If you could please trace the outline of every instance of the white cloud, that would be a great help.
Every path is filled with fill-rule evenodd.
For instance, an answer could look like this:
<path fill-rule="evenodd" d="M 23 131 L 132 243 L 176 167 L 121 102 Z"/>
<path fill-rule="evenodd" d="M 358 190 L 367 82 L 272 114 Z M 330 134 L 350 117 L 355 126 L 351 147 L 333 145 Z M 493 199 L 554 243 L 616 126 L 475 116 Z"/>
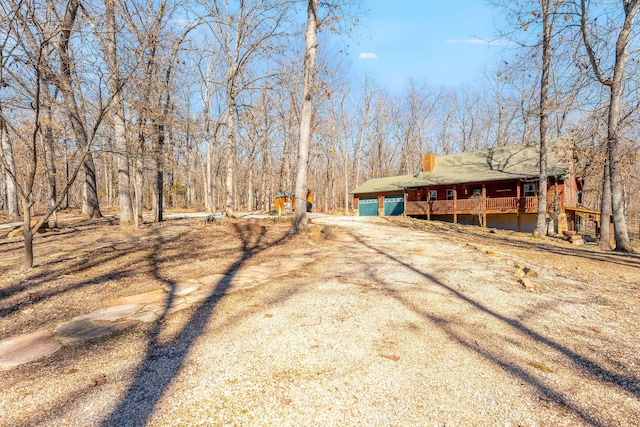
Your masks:
<path fill-rule="evenodd" d="M 378 55 L 374 53 L 366 52 L 364 52 L 359 54 L 359 59 L 378 59 Z"/>
<path fill-rule="evenodd" d="M 494 40 L 483 39 L 477 38 L 471 39 L 449 39 L 445 42 L 448 44 L 464 44 L 487 45 L 505 45 L 510 43 L 509 41 L 500 39 Z"/>

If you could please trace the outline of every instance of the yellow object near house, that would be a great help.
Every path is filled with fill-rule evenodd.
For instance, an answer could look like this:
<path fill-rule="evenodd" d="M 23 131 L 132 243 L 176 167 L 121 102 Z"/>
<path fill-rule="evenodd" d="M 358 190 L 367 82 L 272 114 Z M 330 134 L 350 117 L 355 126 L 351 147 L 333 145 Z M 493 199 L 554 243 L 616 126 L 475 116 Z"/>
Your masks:
<path fill-rule="evenodd" d="M 275 198 L 275 210 L 277 210 L 279 214 L 284 214 L 295 211 L 295 192 L 293 191 L 283 190 L 276 193 Z M 307 188 L 306 195 L 306 200 L 307 212 L 311 212 L 313 201 L 313 196 L 311 191 Z"/>

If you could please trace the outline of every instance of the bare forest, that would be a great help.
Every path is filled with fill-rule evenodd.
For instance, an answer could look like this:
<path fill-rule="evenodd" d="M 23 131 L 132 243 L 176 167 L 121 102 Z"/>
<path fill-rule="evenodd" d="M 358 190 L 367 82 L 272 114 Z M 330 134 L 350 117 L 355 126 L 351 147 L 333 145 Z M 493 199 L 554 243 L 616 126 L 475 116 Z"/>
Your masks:
<path fill-rule="evenodd" d="M 152 212 L 156 221 L 162 221 L 163 209 L 185 209 L 211 212 L 272 211 L 276 191 L 295 189 L 302 176 L 314 196 L 314 211 L 348 213 L 353 209 L 350 191 L 369 178 L 417 173 L 422 153 L 445 154 L 562 136 L 572 136 L 577 172 L 584 180 L 582 205 L 611 213 L 617 232 L 633 237 L 640 231 L 639 175 L 640 63 L 637 15 L 638 1 L 543 0 L 523 3 L 493 1 L 506 22 L 496 33 L 496 43 L 504 43 L 503 58 L 484 73 L 484 80 L 462 87 L 435 87 L 427 80 L 409 79 L 400 93 L 391 93 L 370 75 L 354 75 L 341 47 L 354 31 L 368 31 L 358 24 L 369 6 L 364 2 L 263 0 L 97 0 L 0 0 L 0 118 L 2 145 L 0 204 L 3 219 L 31 224 L 30 231 L 55 220 L 59 209 L 80 209 L 85 216 L 99 218 L 106 209 L 118 211 L 121 224 L 136 227 L 144 214 Z M 298 152 L 302 137 L 301 122 L 311 127 L 306 157 Z M 309 123 L 302 119 L 306 108 L 311 116 Z"/>

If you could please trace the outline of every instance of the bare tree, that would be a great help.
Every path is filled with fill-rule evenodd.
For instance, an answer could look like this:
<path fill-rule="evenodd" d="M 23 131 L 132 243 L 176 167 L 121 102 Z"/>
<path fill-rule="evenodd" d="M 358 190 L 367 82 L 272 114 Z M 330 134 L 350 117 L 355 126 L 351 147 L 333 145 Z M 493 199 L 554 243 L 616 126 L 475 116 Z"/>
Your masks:
<path fill-rule="evenodd" d="M 236 4 L 228 0 L 222 2 L 206 2 L 207 14 L 206 20 L 210 27 L 214 42 L 224 68 L 223 79 L 217 84 L 225 90 L 226 120 L 226 149 L 225 208 L 227 215 L 234 215 L 234 161 L 236 157 L 237 144 L 236 140 L 238 108 L 243 102 L 242 98 L 247 91 L 258 89 L 270 74 L 268 67 L 259 67 L 256 63 L 273 55 L 282 48 L 279 44 L 286 16 L 288 2 L 242 1 Z"/>
<path fill-rule="evenodd" d="M 541 43 L 542 51 L 542 59 L 540 89 L 540 100 L 539 107 L 540 121 L 539 130 L 540 134 L 539 167 L 539 178 L 538 201 L 536 227 L 533 233 L 534 237 L 541 237 L 547 234 L 547 200 L 548 164 L 547 160 L 549 121 L 549 84 L 551 68 L 552 48 L 552 33 L 554 29 L 560 6 L 562 5 L 562 0 L 540 0 L 540 10 L 538 16 L 541 15 L 542 23 L 542 39 Z"/>
<path fill-rule="evenodd" d="M 0 96 L 0 149 L 2 150 L 3 162 L 8 170 L 3 176 L 5 177 L 5 183 L 7 203 L 8 221 L 14 221 L 20 218 L 17 189 L 11 176 L 16 173 L 13 151 L 13 148 L 10 142 L 3 113 L 3 98 Z M 11 55 L 4 54 L 6 49 L 10 47 L 9 42 L 13 34 L 13 24 L 14 12 L 3 4 L 2 9 L 3 16 L 2 25 L 7 29 L 3 34 L 3 39 L 0 48 L 0 91 L 5 88 L 6 84 L 3 71 Z"/>
<path fill-rule="evenodd" d="M 7 156 L 3 149 L 1 161 L 17 190 L 23 207 L 23 230 L 25 254 L 24 263 L 26 267 L 33 267 L 33 236 L 60 206 L 82 167 L 85 171 L 85 184 L 83 206 L 91 216 L 99 215 L 95 174 L 92 161 L 88 163 L 94 138 L 110 102 L 96 109 L 92 127 L 87 128 L 87 121 L 83 113 L 87 87 L 78 76 L 70 51 L 70 42 L 78 14 L 79 2 L 71 0 L 62 14 L 52 9 L 53 3 L 42 4 L 25 2 L 18 3 L 8 0 L 7 7 L 2 9 L 3 13 L 11 12 L 15 26 L 7 33 L 15 52 L 11 52 L 13 63 L 20 68 L 10 73 L 11 84 L 20 90 L 25 101 L 31 108 L 31 115 L 17 117 L 20 126 L 27 127 L 26 131 L 11 122 L 3 110 L 1 116 L 6 138 L 13 138 L 21 142 L 28 156 L 26 164 L 21 168 L 12 168 L 7 160 Z M 43 106 L 50 105 L 52 97 L 47 95 L 49 82 L 53 82 L 63 95 L 63 104 L 76 138 L 76 144 L 80 149 L 78 162 L 68 179 L 66 185 L 54 203 L 49 203 L 43 216 L 32 225 L 31 214 L 35 201 L 33 195 L 39 156 L 37 139 L 42 135 L 43 122 L 47 127 L 54 116 L 42 117 Z M 52 52 L 57 53 L 57 69 L 52 62 Z M 53 17 L 61 17 L 56 22 Z M 29 58 L 26 62 L 22 58 Z"/>
<path fill-rule="evenodd" d="M 109 69 L 109 83 L 111 96 L 113 100 L 112 116 L 115 148 L 115 152 L 117 161 L 118 195 L 120 210 L 120 225 L 127 226 L 133 223 L 133 205 L 130 190 L 131 185 L 130 178 L 129 162 L 126 133 L 125 110 L 124 98 L 122 92 L 123 83 L 118 59 L 117 40 L 116 21 L 115 0 L 104 0 L 106 23 L 105 51 Z"/>
<path fill-rule="evenodd" d="M 78 86 L 74 78 L 77 72 L 71 50 L 71 38 L 80 7 L 80 0 L 70 0 L 62 18 L 58 43 L 56 43 L 60 64 L 59 72 L 55 74 L 55 82 L 62 94 L 65 108 L 77 143 L 81 150 L 87 153 L 84 159 L 84 182 L 82 212 L 90 218 L 98 218 L 102 216 L 100 212 L 95 164 L 90 150 L 84 148 L 91 143 L 87 129 L 85 111 L 81 104 L 83 96 L 77 90 Z M 24 18 L 23 27 L 28 33 L 29 29 L 28 17 Z M 51 70 L 46 70 L 46 74 L 53 74 Z"/>
<path fill-rule="evenodd" d="M 362 94 L 355 107 L 359 116 L 358 136 L 354 147 L 355 171 L 355 185 L 356 187 L 360 185 L 360 176 L 362 152 L 363 152 L 367 135 L 367 130 L 371 123 L 372 110 L 373 106 L 372 104 L 374 96 L 375 88 L 372 84 L 369 76 L 365 76 L 361 84 L 362 88 Z"/>
<path fill-rule="evenodd" d="M 609 212 L 613 213 L 615 236 L 616 250 L 633 252 L 629 239 L 624 211 L 623 181 L 621 175 L 621 160 L 622 160 L 620 127 L 622 118 L 621 108 L 626 67 L 629 60 L 629 47 L 635 22 L 640 6 L 640 0 L 622 0 L 622 6 L 624 19 L 615 36 L 615 48 L 609 69 L 611 75 L 607 76 L 603 65 L 606 61 L 605 55 L 599 56 L 596 47 L 606 48 L 605 43 L 599 38 L 594 46 L 592 42 L 596 28 L 595 20 L 589 20 L 589 5 L 587 0 L 580 0 L 580 27 L 584 45 L 588 56 L 592 71 L 599 82 L 610 90 L 607 125 L 607 153 L 604 170 L 601 210 L 601 247 L 609 248 Z"/>
<path fill-rule="evenodd" d="M 317 32 L 320 21 L 318 13 L 318 0 L 308 0 L 307 11 L 307 24 L 305 34 L 304 77 L 301 114 L 300 121 L 300 136 L 298 146 L 298 150 L 296 174 L 296 199 L 295 214 L 292 226 L 292 233 L 308 231 L 308 222 L 306 204 L 307 176 L 308 168 L 308 159 L 311 141 L 314 81 L 316 71 L 315 66 L 317 51 Z"/>

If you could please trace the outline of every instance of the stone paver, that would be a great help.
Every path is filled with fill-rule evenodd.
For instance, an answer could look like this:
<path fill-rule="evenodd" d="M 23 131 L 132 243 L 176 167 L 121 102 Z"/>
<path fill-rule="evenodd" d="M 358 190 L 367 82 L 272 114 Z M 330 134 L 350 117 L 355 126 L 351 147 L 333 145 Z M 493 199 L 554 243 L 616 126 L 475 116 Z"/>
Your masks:
<path fill-rule="evenodd" d="M 100 337 L 120 331 L 136 324 L 138 322 L 131 320 L 126 320 L 115 322 L 102 322 L 95 320 L 90 320 L 84 319 L 82 320 L 74 320 L 60 324 L 55 330 L 55 334 L 62 343 L 66 344 Z"/>
<path fill-rule="evenodd" d="M 173 286 L 168 285 L 164 285 L 163 288 L 166 292 L 171 294 L 175 296 L 184 296 L 189 294 L 199 289 L 201 284 L 197 283 L 192 283 L 186 282 L 188 283 L 180 283 Z"/>
<path fill-rule="evenodd" d="M 98 310 L 91 313 L 73 318 L 74 321 L 89 320 L 112 321 L 116 321 L 135 314 L 142 306 L 141 304 L 126 304 L 128 305 L 123 305 L 108 307 L 104 309 Z"/>
<path fill-rule="evenodd" d="M 278 268 L 265 267 L 258 265 L 259 266 L 254 266 L 243 269 L 238 272 L 237 276 L 249 277 L 253 277 L 259 279 L 266 280 L 278 273 Z"/>
<path fill-rule="evenodd" d="M 110 306 L 115 306 L 133 304 L 149 304 L 166 303 L 169 298 L 169 294 L 160 288 L 159 290 L 157 290 L 145 293 L 133 295 L 112 300 L 105 302 L 105 305 Z"/>
<path fill-rule="evenodd" d="M 196 304 L 206 300 L 207 299 L 214 295 L 211 290 L 212 289 L 201 289 L 201 290 L 194 292 L 190 294 L 185 297 L 187 303 L 192 304 Z"/>
<path fill-rule="evenodd" d="M 0 342 L 0 370 L 4 370 L 29 362 L 36 360 L 56 352 L 61 346 L 46 329 L 41 329 L 35 332 L 10 338 Z"/>
<path fill-rule="evenodd" d="M 228 276 L 224 274 L 215 274 L 211 275 L 199 278 L 198 281 L 203 285 L 208 286 L 215 285 L 220 282 L 227 279 L 230 276 Z"/>
<path fill-rule="evenodd" d="M 156 321 L 160 318 L 160 314 L 150 310 L 144 310 L 139 312 L 138 312 L 132 316 L 129 317 L 130 320 L 136 321 L 140 321 L 146 323 L 151 323 Z"/>
<path fill-rule="evenodd" d="M 262 283 L 264 279 L 240 275 L 234 276 L 223 276 L 218 280 L 209 282 L 209 284 L 203 284 L 202 290 L 210 293 L 210 295 L 224 295 L 244 289 L 250 288 Z"/>
<path fill-rule="evenodd" d="M 300 251 L 291 253 L 292 257 L 279 261 L 270 261 L 242 269 L 231 275 L 214 274 L 171 286 L 166 285 L 162 289 L 115 299 L 105 302 L 106 308 L 76 317 L 70 321 L 59 324 L 55 329 L 53 335 L 44 328 L 33 333 L 10 338 L 0 342 L 0 370 L 5 370 L 49 355 L 61 348 L 60 343 L 67 344 L 100 337 L 115 333 L 141 322 L 155 322 L 162 316 L 180 311 L 202 302 L 214 295 L 223 295 L 257 286 L 274 277 L 288 273 L 313 261 L 313 256 Z M 104 248 L 111 249 L 113 245 L 104 245 Z M 167 307 L 170 301 L 172 306 Z"/>

